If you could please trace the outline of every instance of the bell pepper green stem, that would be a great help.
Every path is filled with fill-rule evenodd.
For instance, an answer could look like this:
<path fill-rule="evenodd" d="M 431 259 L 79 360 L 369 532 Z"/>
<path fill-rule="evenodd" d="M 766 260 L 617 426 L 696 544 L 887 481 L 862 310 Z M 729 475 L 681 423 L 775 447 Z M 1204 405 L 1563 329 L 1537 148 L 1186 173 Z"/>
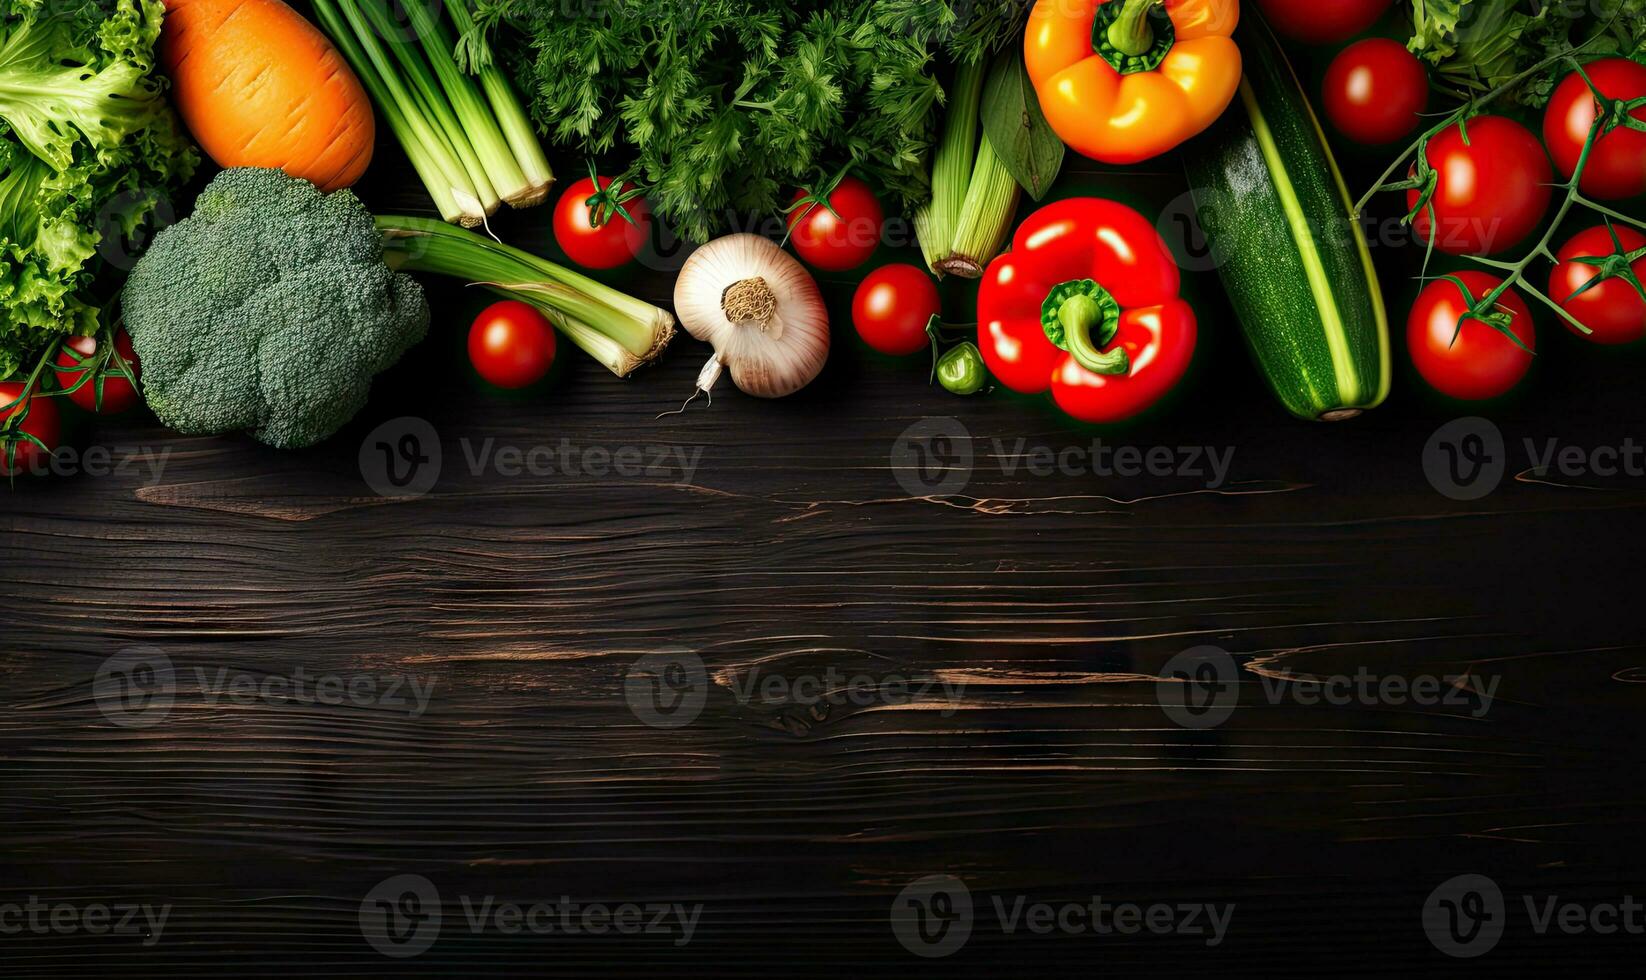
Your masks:
<path fill-rule="evenodd" d="M 1093 50 L 1121 74 L 1152 71 L 1158 68 L 1175 43 L 1175 26 L 1168 16 L 1163 15 L 1162 10 L 1165 0 L 1115 0 L 1098 8 L 1093 24 L 1091 41 Z"/>
<path fill-rule="evenodd" d="M 1057 316 L 1064 327 L 1070 354 L 1085 368 L 1099 374 L 1124 374 L 1129 366 L 1127 352 L 1121 347 L 1104 354 L 1092 341 L 1091 329 L 1104 321 L 1104 311 L 1096 300 L 1085 294 L 1077 294 L 1064 301 Z"/>
<path fill-rule="evenodd" d="M 1103 353 L 1102 348 L 1113 341 L 1117 333 L 1120 314 L 1119 304 L 1104 287 L 1090 279 L 1065 282 L 1051 289 L 1042 306 L 1042 325 L 1049 340 L 1059 348 L 1068 351 L 1077 363 L 1095 373 L 1110 375 L 1125 374 L 1130 369 L 1129 356 L 1123 347 Z"/>
<path fill-rule="evenodd" d="M 1125 54 L 1135 56 L 1145 53 L 1154 45 L 1154 33 L 1148 21 L 1150 9 L 1162 4 L 1165 0 L 1125 0 L 1123 9 L 1109 27 L 1107 33 L 1110 44 Z"/>

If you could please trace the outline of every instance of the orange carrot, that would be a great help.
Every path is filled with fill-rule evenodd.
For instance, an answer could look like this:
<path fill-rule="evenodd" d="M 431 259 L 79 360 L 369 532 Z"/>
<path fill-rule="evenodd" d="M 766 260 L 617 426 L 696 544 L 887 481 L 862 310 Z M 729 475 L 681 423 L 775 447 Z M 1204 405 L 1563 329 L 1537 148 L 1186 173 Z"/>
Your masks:
<path fill-rule="evenodd" d="M 280 0 L 168 0 L 160 47 L 162 64 L 173 83 L 173 102 L 199 144 L 218 165 L 276 168 L 309 180 L 327 192 L 355 184 L 371 160 L 375 133 L 373 110 L 360 82 L 331 42 L 314 26 Z"/>

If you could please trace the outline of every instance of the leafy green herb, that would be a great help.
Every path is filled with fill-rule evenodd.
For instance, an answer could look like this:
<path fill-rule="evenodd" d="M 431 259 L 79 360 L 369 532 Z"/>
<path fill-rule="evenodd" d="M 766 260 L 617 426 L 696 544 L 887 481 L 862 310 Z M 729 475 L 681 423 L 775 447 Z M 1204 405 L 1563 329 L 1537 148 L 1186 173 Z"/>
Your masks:
<path fill-rule="evenodd" d="M 69 333 L 89 334 L 98 328 L 99 312 L 86 293 L 100 264 L 99 251 L 106 233 L 135 234 L 169 190 L 190 177 L 199 159 L 163 98 L 161 81 L 154 73 L 154 48 L 165 9 L 159 0 L 0 0 L 0 380 L 13 375 L 51 342 Z"/>
<path fill-rule="evenodd" d="M 1436 68 L 1436 81 L 1462 98 L 1476 97 L 1505 85 L 1533 66 L 1570 47 L 1582 44 L 1584 59 L 1638 55 L 1646 38 L 1646 0 L 1588 0 L 1576 3 L 1566 0 L 1414 0 L 1411 50 Z M 1564 69 L 1558 61 L 1547 69 L 1516 81 L 1506 94 L 1511 101 L 1534 107 L 1545 105 Z"/>
<path fill-rule="evenodd" d="M 612 0 L 567 12 L 563 5 L 521 0 L 479 0 L 476 21 L 515 70 L 538 128 L 556 144 L 633 163 L 623 178 L 646 187 L 651 205 L 689 239 L 704 241 L 728 225 L 731 213 L 772 214 L 791 187 L 817 187 L 847 168 L 911 209 L 929 198 L 928 160 L 946 93 L 938 78 L 939 60 L 976 63 L 1014 37 L 1029 0 Z M 483 39 L 470 34 L 460 48 L 472 64 L 492 59 Z"/>
<path fill-rule="evenodd" d="M 1033 88 L 1021 52 L 1008 48 L 999 54 L 984 87 L 982 99 L 982 121 L 984 132 L 1001 162 L 1026 192 L 1037 201 L 1042 199 L 1060 171 L 1066 147 L 1047 122 Z"/>

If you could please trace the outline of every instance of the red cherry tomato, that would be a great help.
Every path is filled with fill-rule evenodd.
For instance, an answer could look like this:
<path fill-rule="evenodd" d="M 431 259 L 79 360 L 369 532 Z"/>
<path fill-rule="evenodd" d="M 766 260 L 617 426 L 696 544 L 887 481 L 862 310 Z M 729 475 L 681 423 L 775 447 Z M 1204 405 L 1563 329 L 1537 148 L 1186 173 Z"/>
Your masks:
<path fill-rule="evenodd" d="M 1453 254 L 1487 255 L 1513 248 L 1537 227 L 1549 207 L 1553 172 L 1541 143 L 1529 130 L 1510 119 L 1485 115 L 1468 121 L 1468 144 L 1455 125 L 1428 142 L 1427 158 L 1437 177 L 1437 187 L 1430 201 L 1438 224 L 1434 238 L 1435 249 Z M 1430 232 L 1429 208 L 1424 208 L 1412 223 L 1420 242 L 1428 242 Z M 1408 208 L 1415 207 L 1420 195 L 1417 189 L 1408 190 Z"/>
<path fill-rule="evenodd" d="M 529 386 L 544 377 L 552 365 L 557 350 L 554 328 L 541 313 L 526 303 L 511 300 L 497 303 L 485 309 L 473 323 L 468 338 L 468 354 L 475 369 L 486 381 L 503 388 L 514 389 Z"/>
<path fill-rule="evenodd" d="M 1610 231 L 1604 224 L 1579 232 L 1557 252 L 1557 264 L 1551 274 L 1549 295 L 1570 315 L 1593 331 L 1585 336 L 1567 321 L 1568 328 L 1594 342 L 1602 344 L 1632 343 L 1646 336 L 1646 302 L 1630 283 L 1622 278 L 1607 278 L 1584 290 L 1588 283 L 1604 271 L 1601 265 L 1577 262 L 1577 257 L 1598 258 L 1618 256 L 1611 264 L 1615 268 L 1630 267 L 1637 281 L 1646 282 L 1646 255 L 1628 265 L 1622 257 L 1646 247 L 1646 236 L 1626 226 L 1614 226 Z"/>
<path fill-rule="evenodd" d="M 651 212 L 645 198 L 636 197 L 623 203 L 622 207 L 633 220 L 626 220 L 621 214 L 612 212 L 608 220 L 596 225 L 601 196 L 619 196 L 632 190 L 632 185 L 623 185 L 619 191 L 612 191 L 612 178 L 601 177 L 598 194 L 594 179 L 584 178 L 571 185 L 558 201 L 553 218 L 553 229 L 557 244 L 575 264 L 590 269 L 613 269 L 632 261 L 642 250 L 649 235 Z"/>
<path fill-rule="evenodd" d="M 791 241 L 797 253 L 808 263 L 821 270 L 833 272 L 848 271 L 864 263 L 874 254 L 882 239 L 884 214 L 881 204 L 865 182 L 853 177 L 844 178 L 828 198 L 828 207 L 818 202 L 795 207 L 789 213 L 787 221 Z M 798 191 L 790 205 L 799 205 L 806 197 L 806 192 Z"/>
<path fill-rule="evenodd" d="M 871 272 L 857 288 L 853 301 L 853 323 L 860 336 L 869 346 L 882 353 L 897 356 L 912 354 L 929 346 L 930 341 L 925 331 L 930 320 L 940 312 L 940 298 L 931 277 L 920 268 L 907 264 L 892 264 Z"/>
<path fill-rule="evenodd" d="M 58 410 L 52 398 L 32 396 L 25 402 L 29 406 L 27 416 L 22 422 L 18 431 L 33 436 L 50 449 L 56 449 L 60 438 L 60 423 Z M 10 477 L 20 472 L 31 472 L 46 464 L 50 454 L 28 440 L 19 438 L 14 440 L 15 449 L 9 452 L 7 443 L 0 441 L 0 476 Z M 0 382 L 0 425 L 16 414 L 24 407 L 19 401 L 25 386 L 20 382 Z"/>
<path fill-rule="evenodd" d="M 1317 44 L 1334 44 L 1355 36 L 1373 25 L 1390 7 L 1392 0 L 1257 0 L 1268 21 L 1277 31 L 1296 40 Z"/>
<path fill-rule="evenodd" d="M 1438 391 L 1458 399 L 1477 400 L 1500 396 L 1516 385 L 1531 367 L 1536 344 L 1532 316 L 1524 300 L 1511 289 L 1498 300 L 1499 311 L 1512 314 L 1510 329 L 1525 347 L 1524 351 L 1495 327 L 1475 319 L 1464 320 L 1459 330 L 1459 318 L 1471 308 L 1454 282 L 1443 279 L 1430 282 L 1421 292 L 1412 309 L 1407 330 L 1410 353 L 1421 376 Z M 1454 274 L 1468 286 L 1471 298 L 1477 301 L 1501 284 L 1502 280 L 1472 269 Z"/>
<path fill-rule="evenodd" d="M 1428 76 L 1422 63 L 1399 42 L 1384 38 L 1370 38 L 1350 45 L 1333 60 L 1326 74 L 1323 91 L 1323 101 L 1326 114 L 1336 128 L 1352 140 L 1373 145 L 1390 143 L 1410 134 L 1417 127 L 1428 100 Z"/>
<path fill-rule="evenodd" d="M 1619 127 L 1597 139 L 1579 184 L 1582 193 L 1603 200 L 1618 200 L 1646 193 L 1646 132 Z M 1545 110 L 1543 133 L 1551 154 L 1562 175 L 1571 178 L 1595 117 L 1596 106 L 1592 92 L 1575 70 L 1558 85 Z M 1609 100 L 1631 101 L 1646 96 L 1646 65 L 1622 58 L 1608 58 L 1583 66 L 1588 76 Z M 1646 105 L 1631 112 L 1634 119 L 1646 120 Z"/>
<path fill-rule="evenodd" d="M 119 413 L 130 409 L 140 401 L 137 389 L 111 366 L 103 376 L 101 408 L 97 403 L 97 381 L 93 377 L 67 396 L 84 410 L 109 414 Z M 74 368 L 97 353 L 97 340 L 93 337 L 77 336 L 66 339 L 55 363 L 61 368 Z M 115 334 L 116 351 L 128 362 L 134 373 L 140 376 L 139 363 L 128 334 L 123 328 Z M 86 372 L 82 370 L 60 370 L 57 375 L 60 386 L 67 389 L 75 385 Z"/>

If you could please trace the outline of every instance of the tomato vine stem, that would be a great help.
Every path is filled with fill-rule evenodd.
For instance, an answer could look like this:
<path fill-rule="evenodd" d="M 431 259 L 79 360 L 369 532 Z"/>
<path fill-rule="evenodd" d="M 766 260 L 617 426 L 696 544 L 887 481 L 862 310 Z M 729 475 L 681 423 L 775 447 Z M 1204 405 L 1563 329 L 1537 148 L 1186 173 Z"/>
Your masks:
<path fill-rule="evenodd" d="M 1580 183 L 1598 138 L 1622 125 L 1640 129 L 1631 112 L 1637 101 L 1611 100 L 1600 91 L 1577 58 L 1582 50 L 1605 34 L 1610 22 L 1587 39 L 1538 62 L 1482 96 L 1469 99 L 1421 135 L 1397 157 L 1353 207 L 1358 219 L 1374 195 L 1385 191 L 1418 190 L 1418 200 L 1401 221 L 1410 225 L 1420 213 L 1427 213 L 1429 226 L 1420 280 L 1449 279 L 1457 283 L 1470 309 L 1459 317 L 1458 331 L 1467 319 L 1476 319 L 1498 330 L 1522 347 L 1499 310 L 1498 300 L 1517 286 L 1556 312 L 1565 321 L 1586 335 L 1592 331 L 1527 279 L 1526 272 L 1540 259 L 1559 262 L 1550 244 L 1575 205 L 1646 230 L 1646 222 L 1590 200 L 1580 193 Z M 1432 199 L 1438 185 L 1438 176 L 1427 159 L 1428 142 L 1455 125 L 1467 145 L 1467 123 L 1487 106 L 1538 73 L 1564 60 L 1583 80 L 1596 104 L 1596 111 L 1580 155 L 1568 181 L 1554 185 L 1566 194 L 1537 244 L 1520 259 L 1513 262 L 1472 255 L 1462 257 L 1505 274 L 1500 284 L 1476 302 L 1455 276 L 1430 277 L 1427 271 L 1432 257 L 1439 226 Z M 1397 181 L 1390 179 L 1411 159 L 1411 176 Z M 1627 118 L 1613 119 L 1621 111 Z"/>

